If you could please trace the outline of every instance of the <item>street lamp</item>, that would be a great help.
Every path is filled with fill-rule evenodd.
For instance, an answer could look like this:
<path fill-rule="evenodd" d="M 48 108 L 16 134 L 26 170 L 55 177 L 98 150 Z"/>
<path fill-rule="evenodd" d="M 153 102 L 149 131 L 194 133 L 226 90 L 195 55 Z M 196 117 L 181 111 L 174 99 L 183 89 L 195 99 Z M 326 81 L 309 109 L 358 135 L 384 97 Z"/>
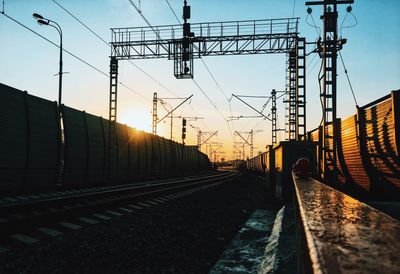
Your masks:
<path fill-rule="evenodd" d="M 38 24 L 41 25 L 47 25 L 55 28 L 58 32 L 60 36 L 60 44 L 59 49 L 60 47 L 59 62 L 59 91 L 58 98 L 59 112 L 61 116 L 61 112 L 62 92 L 62 75 L 63 73 L 62 68 L 63 64 L 62 57 L 62 53 L 63 49 L 62 44 L 62 30 L 59 24 L 49 19 L 45 18 L 41 15 L 36 13 L 33 13 L 33 18 L 36 19 Z"/>

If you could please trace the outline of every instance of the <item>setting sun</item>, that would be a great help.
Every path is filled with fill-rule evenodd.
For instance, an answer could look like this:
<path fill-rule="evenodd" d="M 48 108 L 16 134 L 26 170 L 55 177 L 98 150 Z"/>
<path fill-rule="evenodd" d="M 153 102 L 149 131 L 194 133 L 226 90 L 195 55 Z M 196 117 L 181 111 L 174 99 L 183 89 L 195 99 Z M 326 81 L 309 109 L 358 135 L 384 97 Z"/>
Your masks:
<path fill-rule="evenodd" d="M 148 132 L 151 132 L 151 113 L 143 109 L 137 108 L 139 109 L 129 109 L 121 110 L 119 118 L 120 123 L 127 124 L 127 125 L 136 129 L 141 130 Z"/>

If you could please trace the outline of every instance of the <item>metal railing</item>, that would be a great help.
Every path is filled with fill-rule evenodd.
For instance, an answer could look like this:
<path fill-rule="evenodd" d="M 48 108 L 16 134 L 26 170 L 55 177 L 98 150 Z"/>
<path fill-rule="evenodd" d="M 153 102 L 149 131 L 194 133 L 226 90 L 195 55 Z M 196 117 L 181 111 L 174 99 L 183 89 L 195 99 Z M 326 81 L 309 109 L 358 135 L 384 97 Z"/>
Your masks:
<path fill-rule="evenodd" d="M 296 224 L 298 269 L 299 273 L 400 273 L 400 262 L 399 258 L 400 250 L 400 222 L 377 210 L 341 192 L 310 178 L 302 179 L 296 177 L 293 173 L 293 179 L 295 190 L 295 212 Z"/>

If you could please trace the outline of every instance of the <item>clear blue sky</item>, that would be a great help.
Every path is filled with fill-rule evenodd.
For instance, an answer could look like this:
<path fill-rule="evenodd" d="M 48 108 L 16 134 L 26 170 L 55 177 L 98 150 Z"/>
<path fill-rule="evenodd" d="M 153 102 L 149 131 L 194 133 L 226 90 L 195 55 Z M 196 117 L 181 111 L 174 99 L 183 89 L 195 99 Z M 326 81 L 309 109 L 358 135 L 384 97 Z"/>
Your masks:
<path fill-rule="evenodd" d="M 358 21 L 356 27 L 343 29 L 342 36 L 349 39 L 342 52 L 358 101 L 362 105 L 387 94 L 392 90 L 400 88 L 400 30 L 400 0 L 356 0 L 352 10 Z M 54 76 L 58 71 L 58 49 L 0 14 L 0 34 L 2 38 L 0 45 L 1 60 L 0 65 L 0 82 L 50 100 L 57 100 L 58 78 Z M 5 13 L 58 44 L 58 33 L 52 28 L 38 25 L 31 16 L 34 11 L 60 23 L 64 33 L 64 47 L 106 73 L 109 71 L 109 48 L 83 27 L 51 0 L 4 0 Z M 285 89 L 285 55 L 272 55 L 213 57 L 203 58 L 228 98 L 233 93 L 254 95 L 269 94 L 272 89 Z M 192 22 L 221 21 L 291 17 L 294 9 L 294 16 L 300 17 L 299 34 L 309 41 L 315 41 L 318 37 L 314 28 L 306 24 L 306 10 L 305 1 L 295 0 L 188 0 L 192 8 Z M 134 61 L 143 69 L 164 85 L 182 97 L 194 94 L 191 104 L 183 106 L 176 114 L 186 116 L 200 116 L 206 119 L 189 124 L 204 131 L 219 130 L 218 140 L 224 143 L 224 150 L 230 158 L 232 151 L 232 136 L 224 120 L 190 80 L 175 80 L 172 61 L 159 59 Z M 109 79 L 64 53 L 64 71 L 70 73 L 64 75 L 63 101 L 66 105 L 105 117 L 108 113 Z M 120 61 L 120 80 L 149 100 L 143 99 L 124 87 L 119 88 L 118 120 L 131 126 L 150 131 L 151 117 L 151 101 L 153 92 L 157 91 L 160 97 L 172 97 L 169 91 L 161 87 L 129 63 Z M 110 41 L 110 27 L 146 26 L 128 0 L 56 0 L 63 6 L 86 24 L 107 41 Z M 195 78 L 216 105 L 225 118 L 231 115 L 255 115 L 252 111 L 233 98 L 230 107 L 225 98 L 218 89 L 200 60 L 195 60 Z M 308 130 L 315 128 L 320 123 L 321 113 L 317 76 L 320 59 L 311 55 L 307 61 L 307 100 Z M 178 24 L 165 0 L 141 0 L 142 12 L 153 25 Z M 260 151 L 271 142 L 271 124 L 266 120 L 246 119 L 229 123 L 232 130 L 247 131 L 253 129 L 263 129 L 255 137 L 256 151 Z M 354 104 L 341 63 L 339 62 L 338 113 L 341 118 L 354 114 Z M 180 17 L 183 1 L 168 0 Z M 188 144 L 196 144 L 195 129 L 188 127 Z M 313 15 L 317 25 L 322 26 L 320 21 L 321 7 L 313 7 Z M 169 137 L 169 124 L 160 124 L 160 134 Z M 174 138 L 180 140 L 180 120 L 176 119 Z M 284 125 L 284 109 L 280 101 L 279 124 Z M 344 5 L 340 8 L 339 26 L 346 14 Z M 348 14 L 344 26 L 354 24 L 354 18 Z M 260 109 L 264 102 L 259 100 L 248 101 Z M 139 0 L 133 0 L 137 5 Z"/>

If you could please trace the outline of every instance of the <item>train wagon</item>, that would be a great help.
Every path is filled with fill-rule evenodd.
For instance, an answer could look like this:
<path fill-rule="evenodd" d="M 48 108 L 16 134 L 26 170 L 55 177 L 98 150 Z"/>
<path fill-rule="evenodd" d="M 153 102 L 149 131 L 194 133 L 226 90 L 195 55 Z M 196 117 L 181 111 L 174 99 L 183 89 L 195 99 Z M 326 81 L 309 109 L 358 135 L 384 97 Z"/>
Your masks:
<path fill-rule="evenodd" d="M 135 129 L 119 123 L 111 123 L 106 119 L 63 105 L 59 109 L 56 102 L 52 102 L 29 94 L 0 83 L 0 191 L 12 189 L 17 189 L 64 185 L 113 184 L 153 178 L 164 178 L 209 170 L 211 165 L 207 156 L 193 147 L 188 147 L 170 140 Z"/>

